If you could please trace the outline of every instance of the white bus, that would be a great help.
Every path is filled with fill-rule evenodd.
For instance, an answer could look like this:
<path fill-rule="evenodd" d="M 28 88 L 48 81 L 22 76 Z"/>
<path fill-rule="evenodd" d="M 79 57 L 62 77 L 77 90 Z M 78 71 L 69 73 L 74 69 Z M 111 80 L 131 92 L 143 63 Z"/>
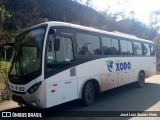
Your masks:
<path fill-rule="evenodd" d="M 145 78 L 154 75 L 156 72 L 156 63 L 155 46 L 153 41 L 141 39 L 131 35 L 120 33 L 109 32 L 73 24 L 53 21 L 40 24 L 32 27 L 17 36 L 15 40 L 16 51 L 14 55 L 9 73 L 9 88 L 11 92 L 13 101 L 15 101 L 22 105 L 22 104 L 40 108 L 47 108 L 80 98 L 85 105 L 89 105 L 93 103 L 97 94 L 107 90 L 131 83 L 135 83 L 139 87 L 144 86 Z"/>

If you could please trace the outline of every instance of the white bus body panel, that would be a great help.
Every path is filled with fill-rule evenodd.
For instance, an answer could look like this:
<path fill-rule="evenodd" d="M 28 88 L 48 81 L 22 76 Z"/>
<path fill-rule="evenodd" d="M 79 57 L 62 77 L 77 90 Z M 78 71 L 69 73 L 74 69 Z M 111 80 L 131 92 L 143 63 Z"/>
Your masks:
<path fill-rule="evenodd" d="M 75 68 L 76 72 L 76 76 L 72 77 L 70 75 L 70 69 L 66 70 L 55 75 L 45 80 L 46 82 L 46 91 L 47 103 L 47 107 L 49 107 L 70 101 L 76 99 L 81 98 L 83 86 L 89 80 L 97 80 L 100 86 L 101 90 L 101 92 L 120 86 L 137 81 L 138 73 L 142 70 L 144 70 L 146 78 L 147 77 L 151 77 L 149 76 L 154 75 L 156 70 L 155 57 L 111 57 L 109 58 L 102 58 L 93 60 L 76 66 Z M 131 68 L 129 69 L 117 71 L 116 72 L 117 68 L 116 63 L 123 63 L 125 62 L 130 62 L 131 64 Z M 107 66 L 106 61 L 113 61 L 113 67 L 112 72 L 109 71 Z M 56 90 L 53 93 L 52 90 Z M 57 86 L 53 85 L 57 84 Z"/>
<path fill-rule="evenodd" d="M 70 70 L 73 68 L 66 70 L 55 75 L 46 79 L 45 82 L 46 80 L 46 94 L 47 100 L 46 98 L 47 106 L 48 107 L 49 107 L 70 101 L 76 99 L 77 99 L 77 94 L 78 96 L 77 89 L 77 78 L 76 76 L 72 76 L 71 78 L 70 74 Z"/>

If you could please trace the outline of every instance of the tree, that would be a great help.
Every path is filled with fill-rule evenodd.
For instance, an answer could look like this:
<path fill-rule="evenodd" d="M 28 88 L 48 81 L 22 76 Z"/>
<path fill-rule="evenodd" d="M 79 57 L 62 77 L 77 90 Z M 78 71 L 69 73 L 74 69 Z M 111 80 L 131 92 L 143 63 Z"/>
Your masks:
<path fill-rule="evenodd" d="M 126 6 L 128 3 L 128 1 L 126 0 L 122 0 L 117 2 L 117 8 L 118 6 L 120 10 L 118 10 L 120 11 L 115 13 L 115 16 L 119 22 L 120 21 L 122 20 L 122 21 L 126 19 L 127 18 L 126 15 Z"/>
<path fill-rule="evenodd" d="M 3 5 L 1 8 L 0 6 L 0 18 L 1 24 L 0 22 L 0 27 L 3 31 L 4 26 L 3 25 L 6 20 L 10 18 L 11 18 L 12 14 L 11 16 L 10 12 L 5 9 Z"/>
<path fill-rule="evenodd" d="M 3 5 L 1 8 L 0 6 L 0 22 L 1 20 L 0 25 L 0 44 L 5 43 L 7 40 L 8 42 L 8 40 L 10 37 L 8 33 L 5 29 L 5 23 L 7 23 L 7 22 L 12 16 L 9 11 L 7 11 L 4 7 Z"/>
<path fill-rule="evenodd" d="M 157 65 L 160 69 L 160 34 L 156 36 L 153 41 L 155 42 L 156 50 L 157 61 Z"/>
<path fill-rule="evenodd" d="M 153 41 L 155 42 L 156 48 L 157 58 L 159 58 L 160 60 L 160 34 L 156 36 Z"/>
<path fill-rule="evenodd" d="M 160 10 L 156 10 L 158 11 L 152 11 L 150 17 L 150 24 L 153 28 L 157 29 L 158 32 L 160 28 Z"/>

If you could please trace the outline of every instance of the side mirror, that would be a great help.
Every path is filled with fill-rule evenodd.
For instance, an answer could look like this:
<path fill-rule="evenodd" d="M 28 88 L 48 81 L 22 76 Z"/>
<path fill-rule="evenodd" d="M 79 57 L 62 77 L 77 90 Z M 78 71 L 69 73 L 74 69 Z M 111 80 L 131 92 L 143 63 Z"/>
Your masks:
<path fill-rule="evenodd" d="M 55 51 L 59 51 L 60 47 L 60 39 L 57 39 L 57 37 L 54 41 L 54 49 Z"/>

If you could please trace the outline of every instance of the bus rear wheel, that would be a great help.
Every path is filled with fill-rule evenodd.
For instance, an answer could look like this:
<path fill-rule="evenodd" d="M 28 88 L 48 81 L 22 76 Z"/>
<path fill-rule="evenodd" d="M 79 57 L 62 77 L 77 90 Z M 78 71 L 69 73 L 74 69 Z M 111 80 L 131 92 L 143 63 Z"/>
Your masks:
<path fill-rule="evenodd" d="M 136 81 L 135 85 L 140 88 L 142 88 L 144 86 L 145 82 L 145 74 L 142 72 L 141 71 L 138 75 L 138 81 Z"/>
<path fill-rule="evenodd" d="M 82 101 L 83 105 L 87 106 L 91 105 L 94 101 L 95 97 L 95 87 L 92 81 L 89 81 L 86 83 L 85 84 L 82 91 Z"/>

